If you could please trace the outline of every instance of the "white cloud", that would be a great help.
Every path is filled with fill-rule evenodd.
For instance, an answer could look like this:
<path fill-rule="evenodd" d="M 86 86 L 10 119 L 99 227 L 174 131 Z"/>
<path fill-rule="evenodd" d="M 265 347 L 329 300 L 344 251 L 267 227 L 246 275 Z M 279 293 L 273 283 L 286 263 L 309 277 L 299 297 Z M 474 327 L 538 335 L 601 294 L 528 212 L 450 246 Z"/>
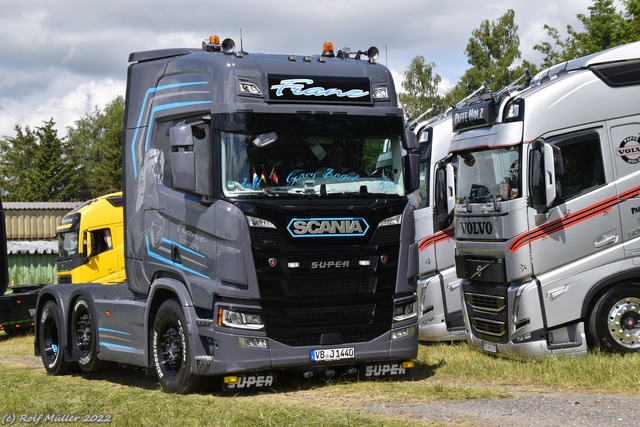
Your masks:
<path fill-rule="evenodd" d="M 531 46 L 546 39 L 545 22 L 564 32 L 567 24 L 581 28 L 575 14 L 587 12 L 592 0 L 564 0 L 560 2 L 531 2 L 516 0 L 437 2 L 433 0 L 403 0 L 392 3 L 365 0 L 319 0 L 303 3 L 298 0 L 236 0 L 232 2 L 217 2 L 194 0 L 178 5 L 175 1 L 159 0 L 152 2 L 114 0 L 100 3 L 77 0 L 60 0 L 37 4 L 22 0 L 3 0 L 3 11 L 0 20 L 0 135 L 14 135 L 14 125 L 37 126 L 53 117 L 62 137 L 66 132 L 66 127 L 97 106 L 101 108 L 118 95 L 124 95 L 127 61 L 130 52 L 157 48 L 180 47 L 200 47 L 201 40 L 213 33 L 233 38 L 239 47 L 241 31 L 243 47 L 246 51 L 306 54 L 319 53 L 323 42 L 332 41 L 337 48 L 365 49 L 374 44 L 381 50 L 379 61 L 390 68 L 398 90 L 411 59 L 418 55 L 436 64 L 435 72 L 442 77 L 441 90 L 451 88 L 468 67 L 464 50 L 473 30 L 484 20 L 495 21 L 509 9 L 515 10 L 524 59 L 536 58 Z"/>

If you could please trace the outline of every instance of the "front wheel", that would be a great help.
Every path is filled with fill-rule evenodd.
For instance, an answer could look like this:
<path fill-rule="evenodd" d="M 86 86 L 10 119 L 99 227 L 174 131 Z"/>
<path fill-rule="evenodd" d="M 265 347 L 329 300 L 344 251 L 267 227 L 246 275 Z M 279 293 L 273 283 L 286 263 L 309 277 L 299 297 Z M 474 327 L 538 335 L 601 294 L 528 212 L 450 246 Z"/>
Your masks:
<path fill-rule="evenodd" d="M 72 362 L 64 361 L 62 342 L 63 342 L 63 324 L 58 305 L 53 301 L 47 301 L 44 305 L 39 317 L 38 340 L 42 361 L 47 373 L 54 375 L 61 375 L 71 372 L 76 365 Z"/>
<path fill-rule="evenodd" d="M 96 318 L 91 302 L 81 297 L 75 303 L 73 307 L 71 319 L 71 333 L 72 348 L 80 368 L 83 372 L 97 372 L 111 367 L 114 363 L 98 360 L 98 352 Z"/>
<path fill-rule="evenodd" d="M 201 377 L 191 373 L 191 359 L 185 329 L 186 322 L 182 308 L 178 302 L 172 299 L 164 302 L 160 307 L 155 318 L 151 340 L 153 363 L 158 380 L 165 392 L 187 394 L 196 390 L 200 385 Z"/>
<path fill-rule="evenodd" d="M 640 351 L 640 285 L 627 283 L 613 288 L 603 295 L 594 306 L 590 314 L 589 323 L 589 336 L 593 345 L 606 351 L 619 354 L 632 353 Z"/>

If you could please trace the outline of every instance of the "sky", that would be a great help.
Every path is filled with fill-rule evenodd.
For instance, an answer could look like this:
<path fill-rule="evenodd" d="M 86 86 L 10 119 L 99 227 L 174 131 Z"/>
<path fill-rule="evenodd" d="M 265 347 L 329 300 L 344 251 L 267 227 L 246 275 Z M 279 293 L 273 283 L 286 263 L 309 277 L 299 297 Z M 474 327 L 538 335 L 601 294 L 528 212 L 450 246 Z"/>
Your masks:
<path fill-rule="evenodd" d="M 534 44 L 550 40 L 544 29 L 545 24 L 556 27 L 565 38 L 567 24 L 578 30 L 584 29 L 576 14 L 588 15 L 594 0 L 459 0 L 455 1 L 415 0 L 277 0 L 179 1 L 108 0 L 104 3 L 84 0 L 1 0 L 0 20 L 0 136 L 15 136 L 15 125 L 34 128 L 51 119 L 55 121 L 59 137 L 64 137 L 68 126 L 97 108 L 101 109 L 117 96 L 124 96 L 129 53 L 157 48 L 200 47 L 202 40 L 215 33 L 222 39 L 230 37 L 247 52 L 281 53 L 302 55 L 319 54 L 324 42 L 331 41 L 336 50 L 348 46 L 353 52 L 375 46 L 380 50 L 379 61 L 392 71 L 397 89 L 401 91 L 404 75 L 412 59 L 419 55 L 435 65 L 434 73 L 441 77 L 441 92 L 453 86 L 469 67 L 464 51 L 473 31 L 484 21 L 495 22 L 510 9 L 514 10 L 523 59 L 539 64 L 543 56 L 532 48 Z"/>

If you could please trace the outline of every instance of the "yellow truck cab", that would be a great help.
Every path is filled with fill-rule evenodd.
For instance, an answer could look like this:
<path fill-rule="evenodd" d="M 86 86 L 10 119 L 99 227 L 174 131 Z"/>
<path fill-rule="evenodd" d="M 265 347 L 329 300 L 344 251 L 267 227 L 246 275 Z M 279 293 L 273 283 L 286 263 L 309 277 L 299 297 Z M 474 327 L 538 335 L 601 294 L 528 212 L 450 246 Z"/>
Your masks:
<path fill-rule="evenodd" d="M 125 278 L 124 261 L 123 204 L 122 191 L 93 199 L 81 205 L 63 217 L 61 224 L 57 229 L 59 245 L 57 263 L 57 276 L 59 284 L 93 282 L 106 284 L 123 282 Z"/>

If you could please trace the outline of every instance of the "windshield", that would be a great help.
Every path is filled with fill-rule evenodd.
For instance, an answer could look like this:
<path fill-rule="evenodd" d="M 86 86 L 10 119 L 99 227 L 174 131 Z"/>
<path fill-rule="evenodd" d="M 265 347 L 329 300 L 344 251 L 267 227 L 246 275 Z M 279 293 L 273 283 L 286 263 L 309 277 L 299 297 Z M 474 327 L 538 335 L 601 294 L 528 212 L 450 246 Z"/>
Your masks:
<path fill-rule="evenodd" d="M 402 171 L 402 149 L 400 137 L 386 138 L 365 137 L 361 138 L 337 138 L 314 136 L 286 136 L 278 134 L 274 142 L 259 147 L 253 143 L 257 135 L 221 132 L 222 148 L 222 177 L 224 195 L 231 197 L 310 196 L 339 197 L 343 195 L 404 195 Z"/>
<path fill-rule="evenodd" d="M 78 231 L 72 231 L 70 232 L 58 233 L 58 259 L 66 259 L 78 253 Z"/>
<path fill-rule="evenodd" d="M 473 152 L 469 151 L 459 153 L 459 157 L 456 195 L 457 203 L 463 203 L 467 201 L 471 203 L 487 203 L 493 201 L 494 197 L 496 201 L 502 201 L 512 199 L 520 196 L 520 146 L 512 146 L 512 147 L 492 149 Z"/>

